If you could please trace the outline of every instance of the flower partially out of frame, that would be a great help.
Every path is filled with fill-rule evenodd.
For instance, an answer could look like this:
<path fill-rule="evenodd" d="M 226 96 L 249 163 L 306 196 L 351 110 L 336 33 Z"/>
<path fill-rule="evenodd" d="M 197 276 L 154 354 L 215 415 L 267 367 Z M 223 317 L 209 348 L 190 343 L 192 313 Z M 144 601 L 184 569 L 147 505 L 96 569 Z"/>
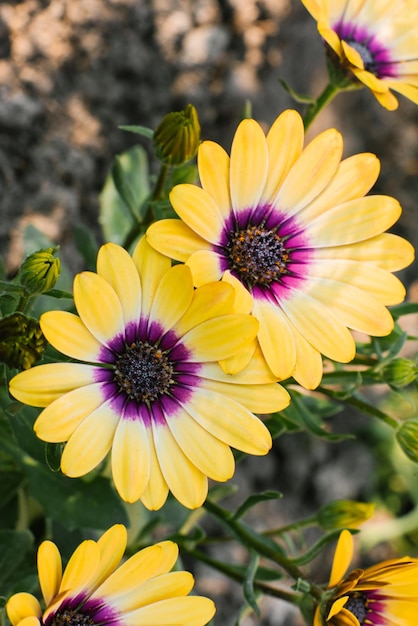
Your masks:
<path fill-rule="evenodd" d="M 394 224 L 401 214 L 401 207 L 395 198 L 381 195 L 365 196 L 379 175 L 379 161 L 373 154 L 363 153 L 341 160 L 343 147 L 341 134 L 335 128 L 322 132 L 303 149 L 304 131 L 302 119 L 296 111 L 287 110 L 277 118 L 266 137 L 256 120 L 246 119 L 240 123 L 234 137 L 230 157 L 219 144 L 209 141 L 202 142 L 198 152 L 198 165 L 201 185 L 181 184 L 173 188 L 169 199 L 180 219 L 167 219 L 156 222 L 147 230 L 147 238 L 151 245 L 169 257 L 185 262 L 191 269 L 196 287 L 219 278 L 234 285 L 242 312 L 252 312 L 259 322 L 258 343 L 271 370 L 281 380 L 292 376 L 304 387 L 314 389 L 322 378 L 322 355 L 339 362 L 350 362 L 355 354 L 355 343 L 349 328 L 375 336 L 389 335 L 393 327 L 393 320 L 386 306 L 401 302 L 406 294 L 402 283 L 391 273 L 410 264 L 414 256 L 413 248 L 404 238 L 383 232 Z"/>
<path fill-rule="evenodd" d="M 258 323 L 252 316 L 233 312 L 235 294 L 232 285 L 216 282 L 194 290 L 190 268 L 184 265 L 171 266 L 171 260 L 153 250 L 143 237 L 131 255 L 117 244 L 106 244 L 99 250 L 96 273 L 83 271 L 74 280 L 74 300 L 79 316 L 66 311 L 49 311 L 41 316 L 40 325 L 48 341 L 61 353 L 85 363 L 56 363 L 41 365 L 16 375 L 10 382 L 10 392 L 19 400 L 32 406 L 45 407 L 33 426 L 37 436 L 47 442 L 67 442 L 61 458 L 61 470 L 70 477 L 80 477 L 99 465 L 110 450 L 113 479 L 120 496 L 131 503 L 140 499 L 149 509 L 158 509 L 165 503 L 169 489 L 183 505 L 190 508 L 200 507 L 207 495 L 208 477 L 218 481 L 227 481 L 234 474 L 234 458 L 230 446 L 250 454 L 265 455 L 271 447 L 271 436 L 263 422 L 253 414 L 282 410 L 289 404 L 289 396 L 270 371 L 260 353 L 255 353 L 246 370 L 233 375 L 226 375 L 217 361 L 231 357 L 255 339 Z"/>
<path fill-rule="evenodd" d="M 390 0 L 301 0 L 317 22 L 318 30 L 328 47 L 330 61 L 348 73 L 356 80 L 368 87 L 381 105 L 390 110 L 398 108 L 398 100 L 390 90 L 394 90 L 418 104 L 418 39 L 417 35 L 418 13 L 418 4 L 416 0 L 405 0 L 398 2 Z"/>
<path fill-rule="evenodd" d="M 322 609 L 318 607 L 315 614 L 314 626 L 321 626 L 328 624 L 335 626 L 411 626 L 416 623 L 418 611 L 418 560 L 407 557 L 384 561 L 366 569 L 355 569 L 343 579 L 353 556 L 353 536 L 345 529 L 340 535 L 335 554 L 329 584 L 330 592 L 326 592 L 326 601 Z"/>
<path fill-rule="evenodd" d="M 183 626 L 204 626 L 215 614 L 215 605 L 210 599 L 199 596 L 188 596 L 194 584 L 193 576 L 187 571 L 171 571 L 178 557 L 178 546 L 170 541 L 163 541 L 140 551 L 119 566 L 126 547 L 126 528 L 121 525 L 115 525 L 103 534 L 98 541 L 86 540 L 75 549 L 63 573 L 60 552 L 52 541 L 44 541 L 38 549 L 38 576 L 44 603 L 44 608 L 34 595 L 24 592 L 16 593 L 7 601 L 6 610 L 12 626 L 144 626 L 160 626 L 176 624 Z"/>

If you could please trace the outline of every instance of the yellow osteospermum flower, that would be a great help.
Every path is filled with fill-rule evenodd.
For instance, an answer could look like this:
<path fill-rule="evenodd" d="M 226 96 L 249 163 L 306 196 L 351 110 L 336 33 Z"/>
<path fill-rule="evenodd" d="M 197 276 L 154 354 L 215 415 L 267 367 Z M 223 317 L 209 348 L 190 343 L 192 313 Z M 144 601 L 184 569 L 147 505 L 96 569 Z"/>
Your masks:
<path fill-rule="evenodd" d="M 386 307 L 404 300 L 405 288 L 391 273 L 413 262 L 413 247 L 401 237 L 384 233 L 399 217 L 402 208 L 394 198 L 386 196 L 364 196 L 377 180 L 380 162 L 374 155 L 366 153 L 356 155 L 341 161 L 343 145 L 340 133 L 335 128 L 323 132 L 303 148 L 304 132 L 302 119 L 296 111 L 287 110 L 277 118 L 266 137 L 260 125 L 252 119 L 242 120 L 234 136 L 230 157 L 216 142 L 204 141 L 199 148 L 198 165 L 202 188 L 185 183 L 174 187 L 170 197 L 173 207 L 181 219 L 161 220 L 147 230 L 147 239 L 157 250 L 190 266 L 196 286 L 221 278 L 234 285 L 244 312 L 252 312 L 259 322 L 258 342 L 271 371 L 281 380 L 292 376 L 306 388 L 316 388 L 322 377 L 322 354 L 335 361 L 350 362 L 355 355 L 355 344 L 349 328 L 377 336 L 389 335 L 393 327 L 393 320 Z"/>
<path fill-rule="evenodd" d="M 61 470 L 70 477 L 80 477 L 100 464 L 110 450 L 114 483 L 122 498 L 130 503 L 140 499 L 149 509 L 158 509 L 165 503 L 169 489 L 185 507 L 200 507 L 207 495 L 208 477 L 218 481 L 227 481 L 234 474 L 234 459 L 230 446 L 250 454 L 265 455 L 271 447 L 271 437 L 267 427 L 252 413 L 268 413 L 286 408 L 290 397 L 269 370 L 259 352 L 255 352 L 248 368 L 235 375 L 226 375 L 217 361 L 230 358 L 255 340 L 258 324 L 252 316 L 233 313 L 234 291 L 230 285 L 216 282 L 194 290 L 190 268 L 183 265 L 171 266 L 170 260 L 152 249 L 143 237 L 131 257 L 127 251 L 114 244 L 106 244 L 99 250 L 96 273 L 84 272 L 76 276 L 74 283 L 74 299 L 79 316 L 63 311 L 49 311 L 40 318 L 41 328 L 49 342 L 62 353 L 83 363 L 58 363 L 42 365 L 17 375 L 10 381 L 10 392 L 19 400 L 27 404 L 44 408 L 33 426 L 38 437 L 47 442 L 66 442 L 61 461 Z"/>
<path fill-rule="evenodd" d="M 318 30 L 328 47 L 330 62 L 336 64 L 370 89 L 378 101 L 387 109 L 392 110 L 398 108 L 398 101 L 390 90 L 394 90 L 418 104 L 418 39 L 417 35 L 418 17 L 418 0 L 405 0 L 398 2 L 391 0 L 301 0 L 318 24 Z"/>
<path fill-rule="evenodd" d="M 385 561 L 366 569 L 356 569 L 343 579 L 351 561 L 353 553 L 353 540 L 349 531 L 345 530 L 340 535 L 335 554 L 328 588 L 334 588 L 332 592 L 326 591 L 324 605 L 316 610 L 313 626 L 322 626 L 328 624 L 335 626 L 405 626 L 415 626 L 418 612 L 418 560 L 407 557 Z"/>
<path fill-rule="evenodd" d="M 38 549 L 38 576 L 45 607 L 43 612 L 39 600 L 31 594 L 24 592 L 14 594 L 7 602 L 6 609 L 12 626 L 143 626 L 162 626 L 176 624 L 183 626 L 204 626 L 215 614 L 215 604 L 207 598 L 198 596 L 188 596 L 194 584 L 193 576 L 189 572 L 181 571 L 170 572 L 178 557 L 178 546 L 170 541 L 163 541 L 140 551 L 118 567 L 126 547 L 126 528 L 121 525 L 115 525 L 103 534 L 98 541 L 87 540 L 80 544 L 71 557 L 63 573 L 60 552 L 52 541 L 44 541 Z"/>

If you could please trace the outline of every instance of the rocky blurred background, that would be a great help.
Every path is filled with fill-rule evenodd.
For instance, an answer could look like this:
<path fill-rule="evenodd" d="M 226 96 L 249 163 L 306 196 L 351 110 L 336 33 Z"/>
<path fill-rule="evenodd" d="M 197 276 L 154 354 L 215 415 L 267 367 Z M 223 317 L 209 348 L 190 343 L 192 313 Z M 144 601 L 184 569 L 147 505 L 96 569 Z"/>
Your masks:
<path fill-rule="evenodd" d="M 204 138 L 220 141 L 227 149 L 246 102 L 251 100 L 254 116 L 267 128 L 283 108 L 300 108 L 281 87 L 279 77 L 284 78 L 297 91 L 317 96 L 326 82 L 325 62 L 315 23 L 298 0 L 0 0 L 0 253 L 11 276 L 23 257 L 23 233 L 30 224 L 60 246 L 63 259 L 73 272 L 83 269 L 83 260 L 73 246 L 73 228 L 79 224 L 91 229 L 99 244 L 103 240 L 98 220 L 99 194 L 114 157 L 139 141 L 149 150 L 147 141 L 117 128 L 123 124 L 139 124 L 154 128 L 165 113 L 182 108 L 191 101 L 198 109 Z M 333 446 L 304 436 L 287 438 L 265 460 L 247 460 L 237 481 L 252 489 L 277 489 L 283 492 L 286 500 L 262 508 L 252 522 L 262 524 L 269 515 L 272 524 L 286 523 L 312 511 L 312 507 L 334 498 L 371 498 L 374 462 L 366 443 Z M 344 133 L 346 156 L 361 151 L 375 152 L 382 161 L 382 173 L 374 191 L 398 197 L 405 210 L 395 230 L 418 245 L 418 107 L 401 97 L 397 112 L 385 111 L 367 90 L 340 95 L 312 126 L 309 137 L 332 125 Z M 199 578 L 199 591 L 211 594 L 218 603 L 217 624 L 233 625 L 243 601 L 240 588 L 203 568 Z M 244 624 L 294 626 L 301 623 L 296 614 L 280 601 L 265 598 L 262 603 L 262 618 L 246 617 Z M 416 263 L 402 275 L 416 300 Z M 328 564 L 321 565 L 317 580 L 326 580 Z"/>

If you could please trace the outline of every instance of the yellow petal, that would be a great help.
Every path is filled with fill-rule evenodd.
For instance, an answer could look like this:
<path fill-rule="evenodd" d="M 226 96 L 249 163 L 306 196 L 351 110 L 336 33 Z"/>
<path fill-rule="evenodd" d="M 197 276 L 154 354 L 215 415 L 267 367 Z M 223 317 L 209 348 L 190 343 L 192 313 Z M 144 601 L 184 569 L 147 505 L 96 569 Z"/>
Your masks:
<path fill-rule="evenodd" d="M 176 324 L 175 329 L 178 335 L 182 336 L 195 327 L 211 318 L 227 314 L 235 311 L 232 310 L 234 299 L 234 290 L 230 285 L 223 282 L 212 282 L 204 285 L 194 290 L 192 301 L 186 312 Z"/>
<path fill-rule="evenodd" d="M 231 398 L 211 390 L 200 388 L 184 403 L 185 410 L 207 431 L 230 446 L 249 454 L 264 455 L 270 450 L 272 444 L 270 433 L 264 424 L 246 408 Z"/>
<path fill-rule="evenodd" d="M 34 429 L 38 437 L 44 441 L 55 443 L 66 442 L 70 437 L 82 421 L 91 413 L 101 405 L 104 400 L 100 384 L 93 384 L 73 390 L 61 396 L 41 412 L 34 425 Z"/>
<path fill-rule="evenodd" d="M 397 271 L 406 267 L 412 263 L 415 256 L 415 252 L 413 246 L 406 240 L 399 236 L 389 233 L 383 233 L 368 240 L 346 245 L 331 247 L 318 248 L 315 253 L 315 258 L 326 260 L 331 266 L 336 259 L 350 259 L 354 261 L 364 262 L 372 264 L 388 271 Z"/>
<path fill-rule="evenodd" d="M 79 317 L 67 311 L 48 311 L 41 316 L 40 321 L 41 329 L 49 343 L 62 353 L 73 358 L 85 361 L 97 361 L 101 360 L 99 356 L 103 345 L 95 338 L 85 326 Z"/>
<path fill-rule="evenodd" d="M 74 432 L 70 438 L 64 449 L 61 460 L 61 468 L 64 474 L 71 477 L 78 477 L 86 474 L 96 467 L 104 458 L 109 451 L 111 447 L 116 427 L 120 417 L 108 403 L 102 405 L 88 416 L 78 427 Z"/>
<path fill-rule="evenodd" d="M 92 596 L 97 598 L 110 597 L 118 598 L 123 594 L 125 590 L 130 590 L 134 587 L 140 591 L 141 584 L 150 579 L 156 578 L 168 572 L 173 568 L 178 556 L 178 548 L 176 544 L 170 541 L 164 541 L 141 550 L 135 554 L 126 561 L 105 580 Z"/>
<path fill-rule="evenodd" d="M 238 385 L 226 382 L 213 381 L 206 379 L 204 383 L 204 388 L 208 390 L 212 390 L 220 394 L 224 394 L 230 398 L 241 404 L 253 413 L 266 414 L 282 410 L 288 406 L 290 401 L 290 397 L 286 389 L 278 384 L 273 384 L 255 385 L 257 384 Z"/>
<path fill-rule="evenodd" d="M 321 215 L 307 226 L 307 234 L 313 245 L 326 247 L 330 246 L 353 243 L 357 241 L 362 241 L 378 235 L 393 225 L 401 215 L 401 208 L 397 200 L 388 196 L 368 196 L 345 203 L 334 208 Z"/>
<path fill-rule="evenodd" d="M 125 249 L 120 246 L 113 243 L 108 243 L 100 247 L 97 258 L 97 271 L 99 275 L 105 279 L 115 292 L 121 304 L 124 316 L 125 324 L 139 319 L 141 310 L 141 285 L 138 273 L 130 255 Z"/>
<path fill-rule="evenodd" d="M 84 324 L 99 342 L 106 344 L 116 336 L 124 333 L 125 327 L 122 309 L 120 301 L 117 295 L 111 286 L 100 276 L 92 272 L 83 272 L 75 277 L 74 282 L 74 298 L 78 313 Z"/>
<path fill-rule="evenodd" d="M 162 473 L 155 448 L 152 430 L 148 429 L 148 435 L 150 454 L 150 475 L 148 483 L 141 497 L 141 500 L 145 507 L 150 510 L 159 510 L 164 505 L 168 495 L 169 489 Z"/>
<path fill-rule="evenodd" d="M 202 186 L 208 194 L 212 196 L 216 203 L 224 219 L 228 217 L 231 209 L 231 203 L 229 187 L 229 157 L 225 150 L 217 143 L 210 141 L 203 141 L 199 147 L 198 154 L 198 163 L 199 175 Z"/>
<path fill-rule="evenodd" d="M 209 282 L 215 281 L 219 280 L 222 276 L 223 271 L 222 271 L 219 254 L 211 250 L 201 250 L 192 254 L 188 259 L 186 263 L 190 268 L 192 272 L 194 286 L 199 287 Z"/>
<path fill-rule="evenodd" d="M 6 607 L 8 617 L 13 626 L 17 626 L 17 624 L 26 618 L 35 617 L 40 619 L 42 612 L 41 607 L 38 600 L 31 594 L 24 592 L 20 592 L 13 595 L 8 601 Z"/>
<path fill-rule="evenodd" d="M 387 271 L 375 266 L 350 260 L 340 259 L 335 259 L 332 263 L 322 260 L 316 261 L 310 266 L 309 271 L 310 275 L 317 277 L 331 279 L 353 286 L 366 292 L 371 294 L 382 303 L 386 305 L 398 304 L 404 300 L 406 292 L 404 286 L 399 279 Z"/>
<path fill-rule="evenodd" d="M 194 582 L 193 576 L 189 572 L 181 571 L 177 571 L 160 575 L 146 581 L 138 586 L 134 580 L 128 588 L 121 588 L 118 594 L 108 596 L 110 603 L 116 607 L 119 612 L 126 613 L 147 605 L 154 603 L 167 598 L 186 596 L 192 589 Z"/>
<path fill-rule="evenodd" d="M 275 383 L 278 379 L 272 372 L 268 365 L 258 345 L 249 363 L 244 369 L 236 374 L 232 377 L 224 372 L 218 363 L 204 363 L 200 364 L 199 375 L 204 378 L 217 381 L 225 382 L 242 386 L 243 385 Z"/>
<path fill-rule="evenodd" d="M 191 184 L 179 184 L 174 187 L 170 194 L 170 200 L 174 209 L 181 219 L 198 235 L 207 241 L 214 244 L 218 243 L 219 239 L 224 223 L 220 210 L 215 201 L 204 189 Z"/>
<path fill-rule="evenodd" d="M 342 161 L 335 175 L 322 193 L 303 209 L 299 216 L 307 224 L 317 217 L 331 208 L 354 199 L 362 197 L 369 191 L 376 181 L 378 177 L 380 169 L 380 162 L 374 154 L 366 153 L 362 153 L 350 157 Z"/>
<path fill-rule="evenodd" d="M 84 592 L 88 591 L 89 583 L 94 579 L 100 560 L 100 552 L 96 543 L 91 540 L 86 540 L 78 546 L 70 558 L 63 575 L 59 591 L 61 593 L 70 590 L 76 590 L 83 588 Z"/>
<path fill-rule="evenodd" d="M 280 114 L 271 127 L 267 135 L 267 142 L 269 158 L 268 174 L 266 184 L 262 196 L 262 201 L 269 203 L 274 199 L 287 175 L 293 165 L 302 153 L 304 141 L 304 132 L 303 121 L 300 115 L 294 110 L 287 110 Z"/>
<path fill-rule="evenodd" d="M 38 550 L 37 561 L 38 573 L 40 586 L 45 603 L 47 607 L 57 594 L 60 586 L 62 575 L 62 565 L 60 553 L 56 545 L 50 541 L 44 541 L 40 546 Z"/>
<path fill-rule="evenodd" d="M 207 598 L 198 596 L 188 596 L 186 597 L 165 599 L 134 611 L 129 614 L 128 618 L 130 626 L 170 626 L 174 625 L 191 626 L 203 626 L 208 623 L 215 613 L 215 606 L 213 602 Z"/>
<path fill-rule="evenodd" d="M 356 49 L 349 45 L 346 41 L 342 40 L 341 44 L 343 52 L 348 62 L 357 68 L 364 69 L 364 63 L 362 58 L 360 54 Z"/>
<path fill-rule="evenodd" d="M 168 425 L 177 443 L 183 452 L 189 459 L 200 471 L 211 479 L 223 482 L 229 479 L 233 476 L 235 465 L 234 458 L 229 446 L 214 437 L 207 430 L 203 428 L 191 417 L 184 412 L 168 420 Z"/>
<path fill-rule="evenodd" d="M 323 132 L 311 141 L 302 153 L 289 172 L 276 198 L 275 203 L 279 210 L 284 210 L 287 215 L 293 215 L 312 201 L 323 191 L 337 171 L 341 160 L 343 145 L 340 133 L 333 128 Z"/>
<path fill-rule="evenodd" d="M 295 344 L 291 328 L 285 317 L 280 310 L 280 308 L 267 301 L 256 299 L 254 302 L 253 315 L 258 319 L 260 326 L 258 334 L 258 338 L 261 349 L 269 367 L 279 380 L 283 380 L 291 376 L 294 369 L 296 358 Z"/>
<path fill-rule="evenodd" d="M 192 229 L 179 219 L 164 219 L 156 222 L 149 227 L 146 233 L 146 237 L 149 244 L 159 252 L 177 261 L 186 262 L 190 255 L 199 250 L 204 249 L 209 249 L 210 245 L 207 241 L 197 235 Z"/>
<path fill-rule="evenodd" d="M 147 317 L 151 308 L 153 299 L 158 286 L 163 276 L 171 268 L 171 259 L 154 250 L 147 241 L 146 237 L 141 237 L 133 252 L 132 257 L 140 276 L 142 291 L 142 314 Z"/>
<path fill-rule="evenodd" d="M 88 385 L 94 381 L 94 375 L 97 368 L 87 365 L 82 364 L 60 363 L 52 363 L 35 367 L 17 374 L 10 382 L 10 393 L 17 399 L 23 403 L 38 407 L 45 407 L 62 395 L 78 387 Z"/>
<path fill-rule="evenodd" d="M 225 283 L 229 283 L 234 288 L 234 292 L 235 296 L 234 298 L 233 309 L 229 312 L 236 313 L 241 313 L 248 314 L 252 312 L 253 306 L 253 298 L 251 294 L 238 279 L 228 270 L 223 273 L 222 280 Z"/>
<path fill-rule="evenodd" d="M 239 124 L 232 143 L 230 163 L 230 188 L 232 205 L 235 213 L 256 206 L 261 197 L 267 177 L 269 163 L 266 138 L 261 127 L 255 120 L 245 119 Z"/>
<path fill-rule="evenodd" d="M 99 577 L 95 580 L 95 585 L 98 586 L 109 577 L 112 572 L 116 569 L 120 562 L 126 549 L 127 539 L 127 532 L 125 527 L 121 524 L 115 524 L 100 537 L 97 542 L 100 552 L 100 565 L 98 569 Z"/>
<path fill-rule="evenodd" d="M 353 539 L 351 534 L 348 530 L 343 530 L 340 535 L 338 540 L 329 581 L 329 587 L 334 587 L 340 582 L 346 573 L 351 561 L 353 554 Z"/>
<path fill-rule="evenodd" d="M 190 362 L 209 361 L 218 361 L 229 357 L 242 349 L 256 337 L 258 328 L 258 322 L 253 316 L 236 314 L 220 316 L 206 321 L 190 330 L 183 338 L 182 341 L 187 348 L 191 351 L 189 358 Z"/>
<path fill-rule="evenodd" d="M 393 330 L 394 322 L 388 310 L 376 298 L 364 291 L 352 285 L 327 279 L 311 279 L 309 292 L 342 322 L 346 327 L 374 336 L 386 336 Z"/>
<path fill-rule="evenodd" d="M 155 321 L 161 324 L 165 330 L 169 330 L 183 315 L 187 310 L 193 298 L 193 285 L 191 271 L 186 265 L 178 265 L 171 268 L 162 278 L 155 294 L 153 303 L 150 314 L 150 322 Z"/>
<path fill-rule="evenodd" d="M 322 8 L 323 2 L 320 1 L 322 0 L 301 0 L 306 9 L 309 11 L 316 21 L 318 21 L 323 14 L 323 12 Z"/>
<path fill-rule="evenodd" d="M 258 344 L 257 339 L 254 339 L 253 341 L 229 358 L 220 360 L 219 363 L 222 368 L 227 374 L 234 375 L 238 373 L 246 367 L 250 361 L 253 355 Z"/>
<path fill-rule="evenodd" d="M 140 420 L 121 419 L 116 429 L 113 441 L 112 450 L 112 473 L 115 486 L 121 498 L 127 502 L 136 502 L 141 496 L 144 491 L 149 479 L 150 473 L 150 454 L 148 437 L 144 423 Z"/>
<path fill-rule="evenodd" d="M 347 602 L 348 598 L 348 596 L 343 596 L 345 597 L 338 598 L 332 605 L 328 615 L 327 620 L 329 620 L 340 612 L 344 606 Z"/>
<path fill-rule="evenodd" d="M 344 59 L 344 54 L 342 48 L 342 42 L 340 38 L 337 34 L 326 22 L 321 19 L 317 25 L 318 31 L 323 39 L 330 47 L 337 54 L 341 61 Z"/>
<path fill-rule="evenodd" d="M 30 616 L 23 619 L 19 622 L 19 626 L 40 626 L 41 622 L 41 618 L 36 617 L 32 616 Z"/>
<path fill-rule="evenodd" d="M 294 325 L 292 331 L 296 348 L 296 364 L 295 369 L 292 375 L 295 380 L 302 386 L 307 389 L 314 389 L 321 383 L 323 372 L 323 363 L 321 353 L 316 349 L 301 335 Z"/>
<path fill-rule="evenodd" d="M 330 310 L 306 293 L 299 292 L 295 296 L 283 301 L 282 306 L 289 319 L 310 344 L 320 352 L 329 358 L 341 362 L 350 362 L 355 356 L 355 343 L 349 331 L 336 317 Z"/>
<path fill-rule="evenodd" d="M 207 478 L 184 454 L 166 425 L 157 425 L 153 422 L 153 431 L 156 450 L 159 463 L 165 480 L 174 497 L 184 506 L 188 508 L 193 509 L 200 507 L 206 498 L 208 489 Z"/>

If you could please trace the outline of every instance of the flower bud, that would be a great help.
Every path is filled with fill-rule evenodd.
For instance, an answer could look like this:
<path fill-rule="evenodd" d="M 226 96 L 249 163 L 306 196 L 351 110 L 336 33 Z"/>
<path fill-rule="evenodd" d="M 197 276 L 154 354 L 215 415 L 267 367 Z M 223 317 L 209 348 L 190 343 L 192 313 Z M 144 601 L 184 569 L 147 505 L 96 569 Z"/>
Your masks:
<path fill-rule="evenodd" d="M 402 424 L 396 433 L 396 439 L 404 452 L 408 458 L 417 463 L 418 463 L 418 419 L 411 419 L 402 423 Z"/>
<path fill-rule="evenodd" d="M 61 266 L 60 259 L 53 256 L 59 248 L 48 248 L 36 252 L 28 256 L 22 264 L 19 271 L 19 279 L 20 283 L 29 294 L 34 295 L 44 293 L 54 287 L 57 281 L 61 271 Z"/>
<path fill-rule="evenodd" d="M 392 386 L 401 388 L 410 384 L 416 380 L 418 375 L 418 367 L 416 363 L 408 358 L 399 357 L 392 360 L 382 368 L 382 377 L 385 382 Z"/>
<path fill-rule="evenodd" d="M 322 507 L 317 514 L 317 520 L 320 526 L 325 530 L 331 530 L 341 528 L 354 528 L 362 524 L 373 515 L 375 507 L 373 503 L 367 503 L 349 500 L 340 499 L 329 502 Z"/>
<path fill-rule="evenodd" d="M 178 166 L 190 160 L 196 155 L 200 140 L 200 126 L 196 109 L 189 103 L 183 111 L 169 113 L 163 119 L 155 131 L 153 138 L 155 151 L 158 158 L 167 165 L 171 165 Z"/>
<path fill-rule="evenodd" d="M 4 362 L 10 367 L 20 369 L 29 369 L 41 356 L 47 345 L 47 342 L 36 319 L 27 317 L 20 312 L 16 312 L 0 320 L 0 360 Z"/>

